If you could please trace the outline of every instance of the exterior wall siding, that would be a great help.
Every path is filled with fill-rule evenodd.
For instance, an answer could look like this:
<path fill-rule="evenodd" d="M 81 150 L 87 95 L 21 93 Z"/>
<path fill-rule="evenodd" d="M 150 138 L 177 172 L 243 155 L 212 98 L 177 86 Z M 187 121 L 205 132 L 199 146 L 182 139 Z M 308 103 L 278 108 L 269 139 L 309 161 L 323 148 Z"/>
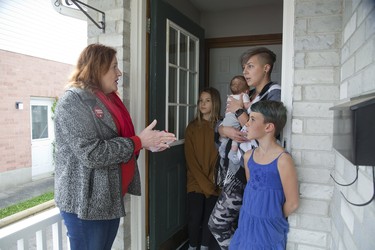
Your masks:
<path fill-rule="evenodd" d="M 0 49 L 61 62 L 71 64 L 76 63 L 76 56 L 86 44 L 86 37 L 87 29 L 86 21 L 76 19 L 64 16 L 58 13 L 53 9 L 51 0 L 36 1 L 24 0 L 2 0 L 0 3 Z"/>

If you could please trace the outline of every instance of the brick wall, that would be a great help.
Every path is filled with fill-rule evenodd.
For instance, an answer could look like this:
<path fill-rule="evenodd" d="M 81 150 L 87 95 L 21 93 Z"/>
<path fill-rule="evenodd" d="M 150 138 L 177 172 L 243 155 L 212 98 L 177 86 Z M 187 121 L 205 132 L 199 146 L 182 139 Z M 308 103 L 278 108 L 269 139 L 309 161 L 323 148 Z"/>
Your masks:
<path fill-rule="evenodd" d="M 332 149 L 332 132 L 333 124 L 332 113 L 329 109 L 339 98 L 340 54 L 341 42 L 342 0 L 319 0 L 315 1 L 295 0 L 295 33 L 294 44 L 295 48 L 292 123 L 292 132 L 291 149 L 297 168 L 300 185 L 300 192 L 301 202 L 300 207 L 290 219 L 291 228 L 288 237 L 288 249 L 330 249 L 331 243 L 331 215 L 330 204 L 334 188 L 329 173 L 334 167 L 335 155 Z"/>
<path fill-rule="evenodd" d="M 371 0 L 343 1 L 342 39 L 341 64 L 340 99 L 350 98 L 375 92 L 375 2 Z M 345 201 L 340 192 L 341 191 L 351 202 L 358 203 L 363 203 L 369 200 L 373 194 L 373 186 L 372 167 L 360 166 L 358 179 L 356 183 L 348 187 L 342 187 L 335 185 L 331 204 L 332 224 L 332 249 L 349 250 L 366 250 L 375 249 L 375 241 L 373 237 L 375 230 L 375 201 L 364 207 L 354 206 Z M 335 177 L 342 183 L 350 183 L 355 178 L 355 167 L 339 154 L 336 154 L 335 168 L 334 171 Z M 374 117 L 374 113 L 368 115 Z"/>
<path fill-rule="evenodd" d="M 375 91 L 375 21 L 374 0 L 295 0 L 295 43 L 292 124 L 292 153 L 297 165 L 298 176 L 300 183 L 301 205 L 296 214 L 290 218 L 291 229 L 289 235 L 288 249 L 331 249 L 350 250 L 375 249 L 375 242 L 372 236 L 375 229 L 375 201 L 365 207 L 359 207 L 353 206 L 346 202 L 340 193 L 341 190 L 351 201 L 360 203 L 367 201 L 373 195 L 372 167 L 360 167 L 358 182 L 350 187 L 341 187 L 335 184 L 330 177 L 331 172 L 341 183 L 349 183 L 355 178 L 355 167 L 334 150 L 332 146 L 333 112 L 328 109 L 343 99 L 370 93 Z"/>
<path fill-rule="evenodd" d="M 31 146 L 30 115 L 30 97 L 48 97 L 53 98 L 62 94 L 64 86 L 72 69 L 71 65 L 61 63 L 7 51 L 0 50 L 0 115 L 3 119 L 0 119 L 0 173 L 25 168 L 31 168 Z M 23 110 L 17 110 L 14 104 L 18 101 L 22 101 L 24 106 Z"/>

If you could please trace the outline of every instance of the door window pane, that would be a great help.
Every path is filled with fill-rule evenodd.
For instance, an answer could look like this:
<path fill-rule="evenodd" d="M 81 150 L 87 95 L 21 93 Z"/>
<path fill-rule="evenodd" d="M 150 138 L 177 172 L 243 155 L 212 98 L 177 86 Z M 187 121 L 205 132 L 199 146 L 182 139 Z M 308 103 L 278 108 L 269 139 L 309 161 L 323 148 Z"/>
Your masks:
<path fill-rule="evenodd" d="M 188 37 L 186 35 L 182 34 L 180 36 L 180 66 L 184 68 L 187 68 L 187 41 Z"/>
<path fill-rule="evenodd" d="M 184 139 L 185 131 L 187 125 L 194 117 L 198 96 L 198 65 L 197 61 L 199 50 L 199 40 L 194 36 L 169 20 L 167 20 L 167 26 L 169 31 L 167 35 L 167 52 L 168 56 L 167 69 L 167 79 L 166 86 L 168 90 L 168 101 L 166 109 L 166 118 L 167 130 L 176 134 L 178 140 Z"/>
<path fill-rule="evenodd" d="M 48 138 L 48 106 L 32 106 L 32 139 L 39 139 Z"/>
<path fill-rule="evenodd" d="M 188 122 L 187 117 L 188 119 L 187 114 L 187 107 L 185 106 L 181 106 L 179 109 L 179 124 L 187 124 Z M 186 127 L 182 126 L 180 126 L 179 129 L 179 136 L 182 138 L 184 138 L 185 132 Z"/>
<path fill-rule="evenodd" d="M 176 134 L 177 118 L 177 107 L 175 106 L 170 106 L 168 112 L 168 131 Z"/>
<path fill-rule="evenodd" d="M 191 72 L 189 74 L 189 91 L 188 89 L 189 95 L 189 100 L 188 104 L 192 105 L 196 105 L 197 104 L 198 96 L 198 86 L 196 83 L 198 78 L 197 77 L 197 73 Z"/>
<path fill-rule="evenodd" d="M 177 103 L 177 72 L 176 68 L 173 67 L 169 67 L 169 81 L 168 90 L 169 98 L 168 98 L 170 103 Z"/>
<path fill-rule="evenodd" d="M 197 107 L 195 106 L 191 106 L 193 107 L 189 107 L 188 114 L 188 120 L 191 121 L 196 115 Z"/>
<path fill-rule="evenodd" d="M 180 72 L 180 76 L 179 93 L 179 103 L 187 103 L 187 80 L 188 75 L 186 71 L 185 70 L 181 70 Z"/>
<path fill-rule="evenodd" d="M 190 40 L 189 43 L 189 67 L 190 69 L 194 69 L 196 66 L 196 41 L 192 40 Z"/>
<path fill-rule="evenodd" d="M 170 27 L 169 30 L 169 62 L 173 64 L 177 64 L 177 55 L 178 55 L 177 51 L 178 41 L 177 43 L 178 35 L 177 30 L 173 29 L 175 28 Z"/>

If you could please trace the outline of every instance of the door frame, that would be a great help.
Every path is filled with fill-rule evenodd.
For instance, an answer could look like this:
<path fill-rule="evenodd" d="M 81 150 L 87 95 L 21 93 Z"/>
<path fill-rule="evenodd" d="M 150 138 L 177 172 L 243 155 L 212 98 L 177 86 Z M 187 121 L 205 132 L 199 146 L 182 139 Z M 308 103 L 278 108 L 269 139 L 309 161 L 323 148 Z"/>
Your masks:
<path fill-rule="evenodd" d="M 133 121 L 136 133 L 137 134 L 144 129 L 147 123 L 148 112 L 146 108 L 148 104 L 148 89 L 147 85 L 148 81 L 147 77 L 148 71 L 148 54 L 146 42 L 148 38 L 147 31 L 147 9 L 149 0 L 140 0 L 136 1 L 132 0 L 130 16 L 131 22 L 130 42 L 132 52 L 130 56 L 130 67 L 129 82 L 131 83 L 129 89 L 129 94 L 132 98 L 129 107 L 129 111 Z M 148 178 L 146 168 L 148 165 L 146 151 L 142 150 L 137 161 L 140 174 L 142 194 L 141 196 L 130 196 L 130 212 L 127 217 L 130 222 L 131 227 L 125 229 L 130 231 L 131 242 L 130 249 L 147 249 L 147 242 L 148 212 L 147 195 L 148 186 L 147 182 Z"/>
<path fill-rule="evenodd" d="M 292 123 L 293 96 L 294 80 L 294 57 L 295 53 L 294 42 L 295 15 L 295 0 L 283 0 L 283 32 L 282 51 L 282 55 L 281 72 L 282 70 L 281 79 L 282 84 L 281 87 L 281 100 L 287 108 L 287 120 L 283 131 L 283 135 L 282 142 L 287 151 L 291 152 L 291 145 Z"/>
<path fill-rule="evenodd" d="M 146 125 L 148 114 L 146 109 L 148 94 L 147 81 L 146 77 L 148 70 L 148 53 L 146 44 L 147 38 L 147 8 L 149 0 L 140 0 L 138 1 L 131 1 L 131 32 L 130 39 L 133 52 L 130 57 L 130 74 L 129 78 L 130 82 L 135 83 L 130 85 L 130 96 L 134 97 L 134 101 L 130 103 L 129 110 L 134 122 L 136 133 L 140 132 Z M 291 115 L 293 91 L 294 69 L 294 36 L 295 16 L 294 12 L 295 0 L 283 1 L 283 21 L 282 52 L 283 56 L 281 65 L 282 71 L 282 82 L 287 84 L 282 85 L 282 100 L 288 109 L 288 118 L 287 123 L 284 129 L 284 134 L 290 138 L 291 132 Z M 140 172 L 142 189 L 143 193 L 140 197 L 131 196 L 130 219 L 131 225 L 139 225 L 137 226 L 131 226 L 130 230 L 131 234 L 131 249 L 147 249 L 147 239 L 146 228 L 148 227 L 147 196 L 147 176 L 146 169 L 147 163 L 144 151 L 139 156 L 138 163 Z M 290 151 L 290 139 L 287 139 L 286 149 Z"/>

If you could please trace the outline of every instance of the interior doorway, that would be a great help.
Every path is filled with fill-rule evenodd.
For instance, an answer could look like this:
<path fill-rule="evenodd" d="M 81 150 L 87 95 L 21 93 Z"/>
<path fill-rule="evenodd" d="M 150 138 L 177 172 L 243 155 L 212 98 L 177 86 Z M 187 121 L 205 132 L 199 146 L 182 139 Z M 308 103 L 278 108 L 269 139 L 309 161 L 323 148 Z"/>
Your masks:
<path fill-rule="evenodd" d="M 274 76 L 276 81 L 282 82 L 282 76 L 281 72 L 283 57 L 282 59 L 283 49 L 282 43 L 283 39 L 282 31 L 283 21 L 283 2 L 278 0 L 261 0 L 251 1 L 254 4 L 266 4 L 267 6 L 263 8 L 258 6 L 257 9 L 263 9 L 260 15 L 256 10 L 252 10 L 244 14 L 245 22 L 236 22 L 236 18 L 232 14 L 243 9 L 239 4 L 244 4 L 247 8 L 250 1 L 246 1 L 241 0 L 235 3 L 224 0 L 192 0 L 188 1 L 199 11 L 198 18 L 191 17 L 186 11 L 189 8 L 184 8 L 188 2 L 182 1 L 163 0 L 160 2 L 167 2 L 182 13 L 187 17 L 195 22 L 205 30 L 205 43 L 200 45 L 204 48 L 202 52 L 206 64 L 201 72 L 206 76 L 200 84 L 214 86 L 215 83 L 211 80 L 218 76 L 209 67 L 212 61 L 217 59 L 210 59 L 210 49 L 215 50 L 225 54 L 229 54 L 235 61 L 239 61 L 239 55 L 244 51 L 251 46 L 276 46 L 274 47 L 268 47 L 273 50 L 277 50 L 279 63 L 276 67 Z M 168 231 L 160 232 L 159 222 L 154 224 L 157 226 L 152 226 L 153 220 L 160 220 L 161 217 L 151 213 L 149 211 L 156 207 L 155 199 L 151 199 L 151 193 L 156 184 L 164 185 L 169 182 L 153 183 L 150 182 L 150 176 L 156 174 L 150 168 L 146 168 L 146 172 L 148 189 L 148 194 L 146 198 L 147 208 L 147 214 L 146 237 L 149 236 L 148 240 L 150 249 L 158 249 L 158 243 L 159 239 L 164 243 L 171 241 L 177 243 L 185 240 L 181 236 L 177 231 L 167 233 L 179 237 L 172 237 L 166 240 L 158 236 L 163 234 Z M 224 29 L 223 25 L 213 22 L 213 25 L 208 24 L 210 18 L 215 19 L 214 13 L 226 22 L 225 24 L 229 30 L 235 33 L 217 34 L 209 29 Z M 153 160 L 149 158 L 146 161 L 148 166 L 157 169 L 166 162 L 171 163 L 170 158 L 160 156 L 158 161 L 155 156 Z M 149 96 L 148 101 L 152 100 L 151 95 L 156 95 L 161 89 L 155 88 L 151 81 L 147 81 L 148 89 L 146 96 Z M 157 67 L 157 65 L 166 61 L 161 58 L 155 62 L 147 62 L 148 67 Z M 255 15 L 260 20 L 253 25 L 257 26 L 258 30 L 252 28 L 251 23 L 250 19 Z M 154 103 L 158 104 L 162 103 L 163 98 L 159 95 L 157 95 Z M 147 113 L 147 119 L 150 119 L 150 112 L 154 112 L 152 107 L 148 104 Z M 167 112 L 165 111 L 159 115 L 164 124 Z M 247 44 L 251 36 L 257 39 L 256 43 Z M 263 27 L 262 19 L 267 19 L 269 26 Z M 221 44 L 211 48 L 209 43 L 213 44 L 214 40 Z M 219 6 L 223 14 L 227 13 L 225 17 L 216 11 Z M 235 72 L 240 75 L 242 71 L 239 66 Z M 223 79 L 227 86 L 230 79 Z M 278 7 L 270 6 L 277 1 Z M 157 71 L 162 74 L 166 74 L 165 70 Z M 223 91 L 222 95 L 226 95 L 227 91 Z M 231 6 L 230 10 L 224 6 Z M 151 9 L 154 1 L 150 3 Z M 147 56 L 153 55 L 151 51 Z M 238 9 L 232 9 L 234 5 Z M 186 192 L 183 188 L 179 190 Z M 150 47 L 155 46 L 151 43 Z M 180 147 L 181 144 L 174 147 Z M 161 245 L 166 247 L 166 244 Z M 264 14 L 270 12 L 268 15 Z M 231 75 L 233 73 L 229 70 Z M 151 19 L 151 25 L 153 20 Z M 229 68 L 231 67 L 229 62 Z M 272 16 L 272 18 L 267 17 Z"/>

